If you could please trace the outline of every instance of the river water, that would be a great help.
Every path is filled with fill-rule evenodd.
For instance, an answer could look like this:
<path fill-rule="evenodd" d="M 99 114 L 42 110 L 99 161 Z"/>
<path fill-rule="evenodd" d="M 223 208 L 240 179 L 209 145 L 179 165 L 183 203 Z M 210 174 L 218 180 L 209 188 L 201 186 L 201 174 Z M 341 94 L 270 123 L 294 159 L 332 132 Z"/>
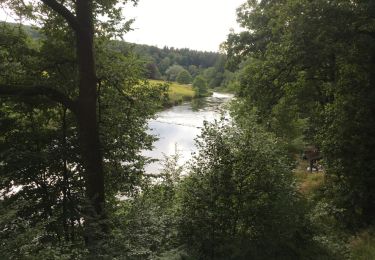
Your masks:
<path fill-rule="evenodd" d="M 216 119 L 219 119 L 222 113 L 226 111 L 225 106 L 233 97 L 233 95 L 214 92 L 212 96 L 183 103 L 180 105 L 162 111 L 157 114 L 155 119 L 149 121 L 150 133 L 160 138 L 154 144 L 153 150 L 143 152 L 144 155 L 159 160 L 159 161 L 149 164 L 146 168 L 146 172 L 151 173 L 158 173 L 162 167 L 161 160 L 166 156 L 174 155 L 177 151 L 180 156 L 179 164 L 183 164 L 191 158 L 192 154 L 196 149 L 194 143 L 194 139 L 201 133 L 201 129 L 204 121 L 212 122 Z"/>

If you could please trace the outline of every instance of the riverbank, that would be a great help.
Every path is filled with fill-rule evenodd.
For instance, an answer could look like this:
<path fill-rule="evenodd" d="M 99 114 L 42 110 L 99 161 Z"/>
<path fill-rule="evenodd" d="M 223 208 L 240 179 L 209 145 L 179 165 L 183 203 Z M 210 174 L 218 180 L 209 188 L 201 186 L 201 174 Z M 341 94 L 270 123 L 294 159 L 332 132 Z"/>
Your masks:
<path fill-rule="evenodd" d="M 334 223 L 333 228 L 329 228 L 328 232 L 332 237 L 336 236 L 341 238 L 337 245 L 341 245 L 346 252 L 348 259 L 362 260 L 375 259 L 375 228 L 374 226 L 363 229 L 353 234 L 348 230 L 342 229 L 334 219 L 324 213 L 319 217 L 321 218 L 320 227 L 322 229 L 329 227 Z M 297 159 L 297 166 L 294 171 L 297 187 L 303 197 L 312 205 L 318 204 L 321 202 L 319 198 L 324 190 L 325 179 L 326 177 L 324 172 L 315 172 L 311 173 L 306 170 L 309 165 L 307 161 Z"/>
<path fill-rule="evenodd" d="M 169 85 L 168 94 L 168 100 L 165 101 L 163 105 L 166 108 L 174 106 L 180 104 L 185 101 L 190 101 L 195 98 L 195 91 L 194 91 L 192 86 L 191 85 L 181 84 L 174 82 L 168 82 L 160 80 L 149 80 L 152 85 L 163 84 L 167 84 Z"/>

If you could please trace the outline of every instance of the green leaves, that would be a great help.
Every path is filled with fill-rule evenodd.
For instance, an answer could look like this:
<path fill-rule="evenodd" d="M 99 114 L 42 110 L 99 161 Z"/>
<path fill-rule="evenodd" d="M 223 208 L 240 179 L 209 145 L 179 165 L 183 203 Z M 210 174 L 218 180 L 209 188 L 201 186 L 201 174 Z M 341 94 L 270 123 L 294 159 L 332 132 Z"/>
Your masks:
<path fill-rule="evenodd" d="M 180 71 L 178 75 L 177 76 L 176 81 L 181 84 L 187 84 L 191 83 L 192 79 L 192 77 L 188 71 L 184 69 L 185 70 Z"/>
<path fill-rule="evenodd" d="M 206 95 L 208 93 L 207 84 L 206 80 L 201 76 L 197 76 L 194 80 L 193 85 L 194 91 L 195 89 L 196 95 L 197 97 L 201 97 Z"/>
<path fill-rule="evenodd" d="M 12 212 L 13 218 L 4 217 L 0 222 L 0 242 L 4 248 L 0 255 L 15 256 L 16 247 L 23 246 L 19 258 L 39 256 L 54 259 L 85 257 L 83 225 L 87 217 L 83 210 L 87 205 L 86 190 L 75 115 L 65 107 L 42 97 L 31 95 L 20 95 L 15 97 L 0 97 L 0 190 L 2 194 L 1 212 Z M 98 85 L 97 99 L 98 107 L 97 113 L 100 130 L 101 148 L 104 156 L 105 179 L 108 215 L 114 210 L 117 203 L 115 196 L 121 193 L 129 196 L 137 192 L 143 176 L 143 169 L 146 159 L 140 154 L 141 150 L 150 148 L 154 138 L 146 133 L 147 121 L 161 105 L 165 86 L 155 87 L 141 80 L 142 70 L 142 63 L 132 55 L 125 56 L 119 52 L 113 50 L 104 38 L 95 41 L 96 50 Z M 54 90 L 59 91 L 74 100 L 78 95 L 77 86 L 78 80 L 74 42 L 70 31 L 58 30 L 59 20 L 43 29 L 47 33 L 38 43 L 38 48 L 34 48 L 24 34 L 8 27 L 0 28 L 1 39 L 0 52 L 0 67 L 4 68 L 0 75 L 0 83 L 10 87 L 24 85 L 26 89 L 31 85 L 37 83 L 48 84 Z"/>
<path fill-rule="evenodd" d="M 183 241 L 199 258 L 214 259 L 263 258 L 267 257 L 272 258 L 282 247 L 283 254 L 291 256 L 298 253 L 289 248 L 285 248 L 288 243 L 295 244 L 294 231 L 300 227 L 298 207 L 299 203 L 294 188 L 290 161 L 272 135 L 268 134 L 254 122 L 242 128 L 232 123 L 221 121 L 204 127 L 202 135 L 197 141 L 198 151 L 191 165 L 190 173 L 182 183 L 182 189 L 180 193 L 180 208 L 181 220 L 179 228 Z"/>
<path fill-rule="evenodd" d="M 375 185 L 372 177 L 374 160 L 367 157 L 374 146 L 374 133 L 375 125 L 372 114 L 374 113 L 374 88 L 375 81 L 373 76 L 375 53 L 373 2 L 369 1 L 325 1 L 289 0 L 285 1 L 249 1 L 238 10 L 238 21 L 245 29 L 243 33 L 229 35 L 226 45 L 229 61 L 236 66 L 240 65 L 240 85 L 239 94 L 244 100 L 243 107 L 238 110 L 246 117 L 244 110 L 256 110 L 257 120 L 288 143 L 293 145 L 304 137 L 306 143 L 314 143 L 322 149 L 326 166 L 326 173 L 332 182 L 328 189 L 333 197 L 332 203 L 343 208 L 342 214 L 336 215 L 351 228 L 370 224 L 370 219 L 374 214 L 374 191 L 368 187 Z"/>

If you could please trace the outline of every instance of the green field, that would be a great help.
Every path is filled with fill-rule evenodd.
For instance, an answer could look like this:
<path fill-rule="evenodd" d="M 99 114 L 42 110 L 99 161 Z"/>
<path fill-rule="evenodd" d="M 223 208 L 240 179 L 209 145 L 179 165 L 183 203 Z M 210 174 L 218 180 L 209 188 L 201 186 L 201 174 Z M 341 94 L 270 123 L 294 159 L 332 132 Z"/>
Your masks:
<path fill-rule="evenodd" d="M 187 85 L 181 84 L 174 82 L 170 82 L 169 85 L 169 92 L 168 90 L 169 101 L 164 105 L 168 106 L 172 106 L 180 103 L 183 101 L 185 101 L 193 99 L 195 95 L 195 91 L 193 89 L 191 85 Z M 167 82 L 160 80 L 150 80 L 151 85 L 152 84 L 162 84 Z"/>

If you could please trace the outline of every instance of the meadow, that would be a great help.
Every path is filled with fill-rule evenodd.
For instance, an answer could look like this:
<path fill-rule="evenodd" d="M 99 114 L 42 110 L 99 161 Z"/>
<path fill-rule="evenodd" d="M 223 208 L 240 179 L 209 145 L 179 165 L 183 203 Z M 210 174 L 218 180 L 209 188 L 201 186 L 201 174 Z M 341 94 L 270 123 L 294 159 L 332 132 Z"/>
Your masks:
<path fill-rule="evenodd" d="M 193 99 L 195 96 L 195 90 L 194 92 L 192 85 L 180 84 L 176 82 L 168 82 L 169 86 L 168 94 L 169 100 L 164 104 L 167 108 L 168 107 L 179 104 L 184 101 L 188 101 Z M 150 80 L 150 83 L 154 85 L 158 84 L 162 84 L 166 83 L 166 81 L 160 80 Z"/>

